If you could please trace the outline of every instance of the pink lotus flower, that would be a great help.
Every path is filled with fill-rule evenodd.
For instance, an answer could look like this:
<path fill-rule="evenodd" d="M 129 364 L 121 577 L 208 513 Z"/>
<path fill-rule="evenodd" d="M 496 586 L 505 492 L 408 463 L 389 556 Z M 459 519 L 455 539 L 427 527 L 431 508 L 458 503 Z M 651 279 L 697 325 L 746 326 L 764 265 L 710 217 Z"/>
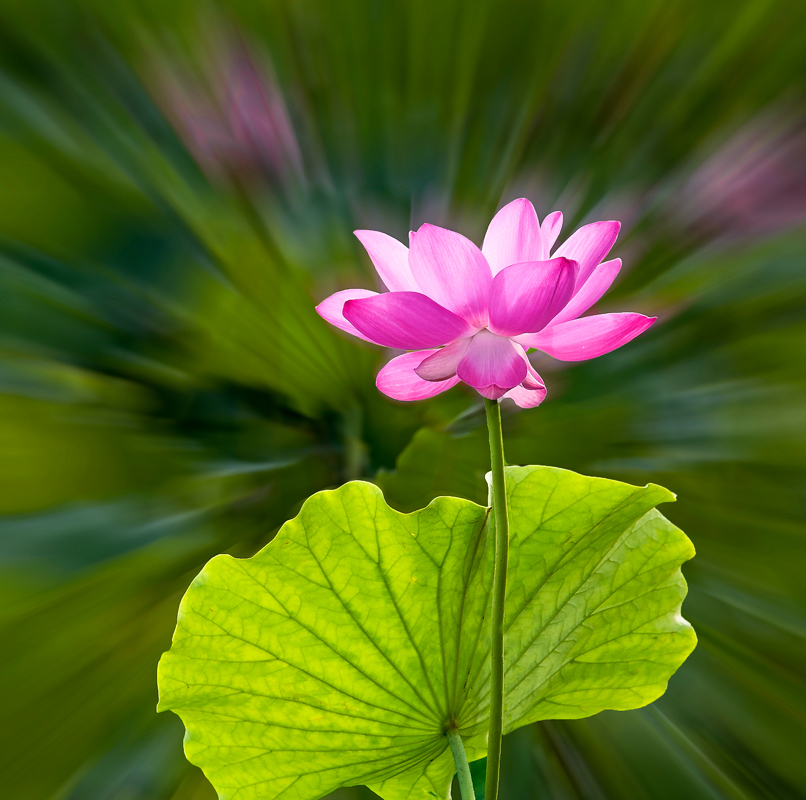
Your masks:
<path fill-rule="evenodd" d="M 302 177 L 303 169 L 300 149 L 281 90 L 268 67 L 252 55 L 238 36 L 223 37 L 204 62 L 210 70 L 209 86 L 183 77 L 179 67 L 170 60 L 157 76 L 166 110 L 198 162 L 212 176 L 219 179 L 237 178 L 238 182 L 269 179 L 282 186 Z"/>
<path fill-rule="evenodd" d="M 353 289 L 337 292 L 318 305 L 317 312 L 331 324 L 355 336 L 386 347 L 410 351 L 391 360 L 377 376 L 377 387 L 391 398 L 408 401 L 433 397 L 463 381 L 491 400 L 506 397 L 525 408 L 538 406 L 547 394 L 544 383 L 527 358 L 527 349 L 534 348 L 563 361 L 582 361 L 613 351 L 646 330 L 656 320 L 633 312 L 580 317 L 607 291 L 621 268 L 621 259 L 602 262 L 617 238 L 620 222 L 595 222 L 579 229 L 551 255 L 563 221 L 561 212 L 550 213 L 541 226 L 531 202 L 519 198 L 501 209 L 489 225 L 481 251 L 463 235 L 426 223 L 410 235 L 410 249 L 385 233 L 356 230 L 388 292 Z"/>

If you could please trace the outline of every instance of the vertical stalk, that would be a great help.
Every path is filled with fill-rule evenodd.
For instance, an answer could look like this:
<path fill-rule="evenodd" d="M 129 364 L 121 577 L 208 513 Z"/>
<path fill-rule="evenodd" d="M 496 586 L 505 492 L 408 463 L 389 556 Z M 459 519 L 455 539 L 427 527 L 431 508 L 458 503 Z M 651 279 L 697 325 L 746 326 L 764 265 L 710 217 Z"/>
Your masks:
<path fill-rule="evenodd" d="M 503 727 L 504 659 L 503 632 L 509 540 L 509 529 L 505 483 L 503 443 L 500 408 L 498 401 L 485 399 L 485 404 L 491 456 L 492 488 L 492 502 L 495 542 L 494 571 L 492 597 L 491 640 L 491 696 L 485 792 L 485 800 L 497 800 L 500 770 L 501 746 Z"/>
<path fill-rule="evenodd" d="M 457 729 L 453 728 L 447 731 L 446 734 L 449 740 L 456 768 L 457 776 L 460 787 L 462 800 L 475 800 L 475 795 L 469 766 L 461 738 Z"/>

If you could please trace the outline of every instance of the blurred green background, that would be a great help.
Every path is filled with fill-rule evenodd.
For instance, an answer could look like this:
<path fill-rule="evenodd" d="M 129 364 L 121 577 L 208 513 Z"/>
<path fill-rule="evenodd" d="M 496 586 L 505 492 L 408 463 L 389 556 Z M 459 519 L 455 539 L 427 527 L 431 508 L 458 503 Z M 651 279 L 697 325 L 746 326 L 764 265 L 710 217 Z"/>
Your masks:
<path fill-rule="evenodd" d="M 156 661 L 169 644 L 180 596 L 207 559 L 220 552 L 251 556 L 312 493 L 359 476 L 378 482 L 394 506 L 409 511 L 446 492 L 482 501 L 488 457 L 480 398 L 460 388 L 425 403 L 397 405 L 374 390 L 374 374 L 388 354 L 342 335 L 317 318 L 313 305 L 338 288 L 373 285 L 372 268 L 350 231 L 373 227 L 399 236 L 427 221 L 455 228 L 479 242 L 496 207 L 520 195 L 532 198 L 540 215 L 563 209 L 566 231 L 593 219 L 622 219 L 622 277 L 598 310 L 638 310 L 661 317 L 651 331 L 617 353 L 583 364 L 536 363 L 550 388 L 547 403 L 533 412 L 504 408 L 509 463 L 543 463 L 637 483 L 658 482 L 680 496 L 662 511 L 691 535 L 699 556 L 685 568 L 691 591 L 683 609 L 701 641 L 662 699 L 644 710 L 534 726 L 506 737 L 503 798 L 549 800 L 806 797 L 805 719 L 806 549 L 806 106 L 806 4 L 787 0 L 434 1 L 312 0 L 34 2 L 5 0 L 0 5 L 0 508 L 0 758 L 3 796 L 13 800 L 213 800 L 212 787 L 182 756 L 180 720 L 156 713 Z M 333 797 L 370 798 L 367 789 L 348 789 Z"/>

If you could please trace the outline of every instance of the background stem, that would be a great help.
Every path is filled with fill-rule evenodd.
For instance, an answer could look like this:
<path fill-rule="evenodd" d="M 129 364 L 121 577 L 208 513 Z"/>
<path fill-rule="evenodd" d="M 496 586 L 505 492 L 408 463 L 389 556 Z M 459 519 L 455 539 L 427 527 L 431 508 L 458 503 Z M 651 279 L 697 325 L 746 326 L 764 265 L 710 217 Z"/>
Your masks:
<path fill-rule="evenodd" d="M 475 800 L 475 795 L 469 766 L 463 744 L 461 738 L 457 729 L 454 728 L 447 731 L 446 734 L 449 740 L 457 772 L 457 777 L 460 787 L 462 800 Z"/>
<path fill-rule="evenodd" d="M 497 800 L 500 769 L 501 745 L 503 726 L 503 702 L 504 660 L 503 633 L 509 538 L 509 532 L 505 484 L 503 442 L 499 401 L 486 399 L 485 403 L 491 456 L 493 521 L 495 540 L 495 559 L 492 602 L 491 635 L 491 699 L 486 780 L 485 787 L 485 800 Z"/>

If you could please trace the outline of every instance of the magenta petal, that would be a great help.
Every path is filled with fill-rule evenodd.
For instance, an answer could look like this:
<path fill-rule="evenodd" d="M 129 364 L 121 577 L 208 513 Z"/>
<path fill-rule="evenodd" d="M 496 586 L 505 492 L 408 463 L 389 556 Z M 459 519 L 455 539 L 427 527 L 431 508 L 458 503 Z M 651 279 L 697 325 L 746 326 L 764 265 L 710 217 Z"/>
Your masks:
<path fill-rule="evenodd" d="M 410 260 L 411 271 L 421 291 L 445 308 L 454 312 L 479 328 L 487 324 L 487 298 L 492 277 L 489 265 L 479 249 L 470 240 L 459 234 L 433 225 L 423 224 L 411 241 Z"/>
<path fill-rule="evenodd" d="M 496 385 L 489 386 L 477 389 L 477 390 L 482 396 L 492 400 L 497 400 L 503 397 L 507 392 L 507 390 Z"/>
<path fill-rule="evenodd" d="M 517 264 L 507 267 L 497 274 L 493 280 L 489 300 L 490 328 L 494 333 L 507 337 L 539 331 L 564 308 L 573 295 L 577 274 L 577 264 L 565 258 L 557 258 L 552 260 Z"/>
<path fill-rule="evenodd" d="M 576 231 L 555 253 L 555 257 L 563 256 L 579 262 L 579 274 L 577 280 L 577 291 L 586 282 L 595 268 L 609 252 L 616 240 L 620 229 L 620 223 L 616 221 L 601 221 L 584 226 Z"/>
<path fill-rule="evenodd" d="M 411 273 L 408 261 L 409 252 L 406 246 L 392 237 L 380 232 L 365 230 L 356 230 L 354 233 L 366 250 L 385 286 L 391 291 L 419 291 Z"/>
<path fill-rule="evenodd" d="M 523 349 L 509 339 L 495 335 L 483 329 L 474 336 L 466 353 L 457 366 L 457 374 L 460 379 L 491 399 L 496 399 L 512 388 L 523 382 L 527 375 L 528 368 L 525 362 Z"/>
<path fill-rule="evenodd" d="M 544 220 L 541 226 L 541 234 L 543 242 L 544 252 L 543 259 L 548 259 L 562 227 L 563 219 L 562 212 L 556 211 L 548 215 Z"/>
<path fill-rule="evenodd" d="M 404 401 L 413 401 L 427 399 L 447 390 L 459 383 L 459 378 L 455 377 L 439 382 L 425 380 L 419 377 L 414 370 L 426 359 L 437 352 L 433 350 L 425 350 L 417 352 L 406 353 L 393 359 L 382 368 L 376 379 L 377 388 L 386 395 L 394 399 Z"/>
<path fill-rule="evenodd" d="M 362 299 L 377 296 L 377 292 L 361 289 L 348 289 L 336 293 L 327 298 L 316 307 L 316 311 L 327 321 L 336 327 L 359 338 L 369 341 L 374 341 L 355 328 L 353 324 L 343 317 L 343 308 L 346 301 L 357 299 Z"/>
<path fill-rule="evenodd" d="M 415 370 L 419 377 L 429 381 L 442 381 L 455 376 L 458 363 L 465 354 L 471 342 L 471 338 L 465 338 L 452 343 L 428 356 Z"/>
<path fill-rule="evenodd" d="M 482 251 L 487 260 L 494 275 L 506 267 L 518 263 L 545 260 L 544 250 L 538 218 L 532 203 L 525 199 L 517 199 L 499 210 L 489 225 L 483 242 Z"/>
<path fill-rule="evenodd" d="M 526 382 L 510 390 L 503 395 L 504 398 L 511 399 L 519 406 L 523 408 L 533 408 L 539 406 L 543 401 L 547 394 L 546 387 L 542 385 L 531 388 L 527 387 Z"/>
<path fill-rule="evenodd" d="M 580 361 L 597 357 L 610 352 L 625 344 L 649 328 L 657 320 L 635 313 L 614 313 L 586 317 L 552 326 L 536 334 L 518 338 L 521 344 L 541 350 L 559 360 L 568 361 Z"/>
<path fill-rule="evenodd" d="M 406 350 L 419 350 L 438 347 L 473 333 L 474 329 L 463 319 L 422 294 L 414 292 L 388 292 L 364 299 L 350 300 L 344 305 L 343 316 L 368 339 L 384 346 Z"/>
<path fill-rule="evenodd" d="M 599 300 L 610 287 L 615 278 L 618 274 L 622 263 L 620 258 L 598 264 L 589 278 L 556 317 L 551 320 L 549 326 L 575 319 L 585 312 Z"/>
<path fill-rule="evenodd" d="M 538 390 L 545 390 L 545 386 L 541 377 L 530 363 L 524 351 L 523 356 L 526 362 L 527 368 L 527 375 L 521 385 L 522 387 L 531 391 Z"/>
<path fill-rule="evenodd" d="M 504 394 L 503 397 L 513 400 L 517 405 L 523 408 L 533 408 L 538 406 L 545 398 L 547 393 L 546 388 L 540 376 L 530 363 L 527 354 L 519 347 L 523 359 L 527 367 L 527 374 L 525 379 L 519 386 L 515 387 Z"/>
<path fill-rule="evenodd" d="M 510 390 L 503 395 L 503 398 L 513 400 L 516 404 L 522 408 L 534 408 L 540 405 L 548 394 L 546 388 L 532 390 L 528 389 L 523 386 L 519 386 Z"/>

